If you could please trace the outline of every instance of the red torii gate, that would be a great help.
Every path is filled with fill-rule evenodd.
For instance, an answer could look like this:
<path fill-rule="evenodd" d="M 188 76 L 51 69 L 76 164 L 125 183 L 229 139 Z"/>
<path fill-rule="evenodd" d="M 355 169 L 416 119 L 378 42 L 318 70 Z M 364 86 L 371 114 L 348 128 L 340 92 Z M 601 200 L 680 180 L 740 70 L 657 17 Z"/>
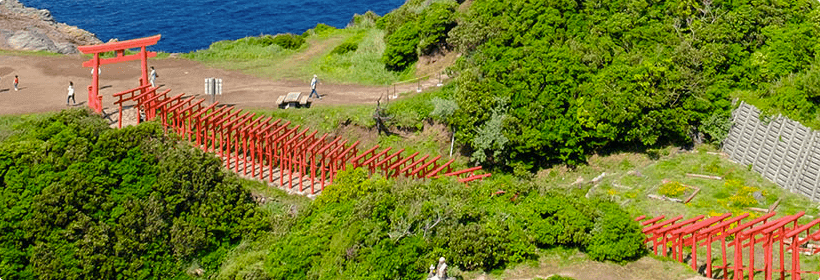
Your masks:
<path fill-rule="evenodd" d="M 348 165 L 367 168 L 372 173 L 383 172 L 387 177 L 427 178 L 453 176 L 462 184 L 490 177 L 490 173 L 475 175 L 482 167 L 475 167 L 453 172 L 451 166 L 453 159 L 441 164 L 441 156 L 432 157 L 428 155 L 418 158 L 419 152 L 403 157 L 404 148 L 390 155 L 391 147 L 377 153 L 378 145 L 359 154 L 359 140 L 351 144 L 346 140 L 326 133 L 320 137 L 317 131 L 298 125 L 290 127 L 291 122 L 273 121 L 273 117 L 243 111 L 232 106 L 218 106 L 218 101 L 206 107 L 202 105 L 204 99 L 198 100 L 194 97 L 183 98 L 184 94 L 170 96 L 170 89 L 158 93 L 158 88 L 148 86 L 147 57 L 155 57 L 156 53 L 146 51 L 146 46 L 156 44 L 161 35 L 151 37 L 91 46 L 80 46 L 82 53 L 94 53 L 94 58 L 82 65 L 93 68 L 93 85 L 89 87 L 89 106 L 99 113 L 102 109 L 99 93 L 98 69 L 102 65 L 140 59 L 142 63 L 142 78 L 138 87 L 114 94 L 121 111 L 124 102 L 134 102 L 138 108 L 144 109 L 146 120 L 158 120 L 166 132 L 171 131 L 192 142 L 204 151 L 212 152 L 224 160 L 226 168 L 238 174 L 271 182 L 278 178 L 280 187 L 304 194 L 307 190 L 305 183 L 310 183 L 309 195 L 314 195 L 324 190 L 325 186 L 332 183 L 338 170 L 346 170 Z M 116 51 L 116 57 L 101 60 L 98 53 Z M 124 56 L 124 49 L 141 48 L 141 53 Z M 285 186 L 285 176 L 289 182 Z M 122 119 L 121 114 L 119 121 L 121 127 Z"/>
<path fill-rule="evenodd" d="M 83 63 L 83 67 L 92 67 L 92 85 L 88 86 L 89 92 L 89 107 L 93 108 L 97 113 L 102 113 L 102 98 L 99 94 L 99 66 L 135 60 L 141 60 L 141 75 L 140 86 L 144 86 L 148 85 L 148 72 L 147 59 L 150 57 L 156 57 L 157 52 L 147 52 L 146 46 L 155 45 L 160 39 L 162 35 L 155 35 L 155 36 L 116 42 L 107 43 L 95 45 L 78 46 L 78 50 L 84 54 L 94 54 L 92 59 Z M 103 59 L 100 59 L 100 53 L 109 52 L 116 52 L 116 57 Z M 140 53 L 129 55 L 123 55 L 126 49 L 140 48 Z"/>
<path fill-rule="evenodd" d="M 691 251 L 689 261 L 693 270 L 697 270 L 700 264 L 705 263 L 704 275 L 712 279 L 714 267 L 722 271 L 722 279 L 728 280 L 731 271 L 733 280 L 755 279 L 759 272 L 765 280 L 777 279 L 786 280 L 788 274 L 792 280 L 802 279 L 801 275 L 820 275 L 820 270 L 801 270 L 801 254 L 815 255 L 820 252 L 819 246 L 807 246 L 808 241 L 820 242 L 820 229 L 812 230 L 820 224 L 820 219 L 815 219 L 803 224 L 799 223 L 799 219 L 804 217 L 805 213 L 801 211 L 793 215 L 789 215 L 774 219 L 774 211 L 745 223 L 742 221 L 751 215 L 747 213 L 734 217 L 730 212 L 717 216 L 706 218 L 702 215 L 680 222 L 682 215 L 665 221 L 666 216 L 659 216 L 652 219 L 642 216 L 635 218 L 644 228 L 643 232 L 647 237 L 644 241 L 645 245 L 651 241 L 654 253 L 658 255 L 658 247 L 663 246 L 661 253 L 664 257 L 670 248 L 674 259 L 685 264 L 687 260 L 684 256 L 685 247 L 689 247 Z M 712 266 L 712 246 L 714 242 L 719 242 L 721 265 Z M 755 260 L 757 248 L 761 248 L 763 263 L 762 267 L 757 265 Z M 705 246 L 706 259 L 698 263 L 698 248 Z"/>

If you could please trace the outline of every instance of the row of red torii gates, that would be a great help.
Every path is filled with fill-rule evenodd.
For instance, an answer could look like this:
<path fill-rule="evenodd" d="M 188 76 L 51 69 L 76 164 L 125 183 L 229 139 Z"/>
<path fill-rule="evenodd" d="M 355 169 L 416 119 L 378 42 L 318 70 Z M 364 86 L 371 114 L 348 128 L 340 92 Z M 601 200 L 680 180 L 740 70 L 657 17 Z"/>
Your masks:
<path fill-rule="evenodd" d="M 97 113 L 102 113 L 102 98 L 99 94 L 98 66 L 140 59 L 142 68 L 140 86 L 114 94 L 119 111 L 118 126 L 122 126 L 123 105 L 128 102 L 138 111 L 143 111 L 147 120 L 159 120 L 166 131 L 171 130 L 206 151 L 214 153 L 224 160 L 226 167 L 241 175 L 271 182 L 277 179 L 280 187 L 301 193 L 316 194 L 333 181 L 337 171 L 344 170 L 347 166 L 367 168 L 372 174 L 378 172 L 390 177 L 430 178 L 444 176 L 457 176 L 459 182 L 465 183 L 489 177 L 491 173 L 475 174 L 481 170 L 481 166 L 453 171 L 451 165 L 455 160 L 445 160 L 440 156 L 421 155 L 417 152 L 405 156 L 404 149 L 392 152 L 390 147 L 382 149 L 377 145 L 361 152 L 358 147 L 359 141 L 351 143 L 347 140 L 324 133 L 319 136 L 318 131 L 296 125 L 290 126 L 291 122 L 242 111 L 232 106 L 219 106 L 218 101 L 208 106 L 203 105 L 205 99 L 185 97 L 185 93 L 171 96 L 170 89 L 162 91 L 148 83 L 147 58 L 156 56 L 155 52 L 147 52 L 146 47 L 157 43 L 161 35 L 151 37 L 89 46 L 77 47 L 82 53 L 95 55 L 91 60 L 83 63 L 83 67 L 92 67 L 92 84 L 89 88 L 89 106 Z M 101 60 L 100 53 L 115 52 L 117 56 Z M 141 48 L 138 54 L 124 55 L 126 49 Z"/>
<path fill-rule="evenodd" d="M 680 216 L 669 219 L 662 215 L 652 218 L 641 216 L 634 219 L 643 225 L 643 232 L 646 236 L 645 242 L 654 253 L 670 257 L 682 263 L 689 261 L 692 268 L 697 271 L 701 268 L 706 277 L 713 278 L 715 271 L 720 272 L 720 279 L 729 279 L 729 274 L 736 280 L 747 279 L 751 280 L 762 274 L 764 279 L 786 279 L 788 274 L 792 280 L 797 280 L 804 276 L 812 276 L 815 280 L 820 274 L 819 270 L 801 270 L 801 255 L 812 255 L 820 253 L 820 247 L 813 242 L 820 241 L 820 219 L 815 219 L 804 224 L 797 222 L 806 215 L 802 211 L 796 214 L 774 219 L 776 213 L 772 212 L 757 218 L 749 220 L 750 213 L 734 216 L 728 213 L 717 216 L 705 217 L 701 215 L 685 220 Z M 700 261 L 703 266 L 699 267 L 698 248 L 705 248 L 705 261 Z M 713 248 L 719 248 L 718 265 L 713 265 Z M 756 265 L 756 258 L 762 254 L 762 265 Z"/>

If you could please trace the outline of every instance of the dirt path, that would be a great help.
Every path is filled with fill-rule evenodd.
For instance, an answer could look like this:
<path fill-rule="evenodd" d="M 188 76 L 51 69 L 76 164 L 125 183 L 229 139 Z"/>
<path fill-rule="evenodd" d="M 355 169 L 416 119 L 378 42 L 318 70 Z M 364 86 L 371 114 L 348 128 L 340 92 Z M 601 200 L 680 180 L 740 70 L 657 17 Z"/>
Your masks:
<path fill-rule="evenodd" d="M 80 65 L 87 59 L 77 55 L 65 56 L 26 56 L 0 55 L 0 115 L 34 113 L 60 110 L 66 108 L 65 101 L 69 80 L 74 82 L 77 102 L 84 105 L 87 101 L 87 86 L 91 84 L 90 68 L 85 68 Z M 233 71 L 212 68 L 198 62 L 185 59 L 168 58 L 149 60 L 149 66 L 155 66 L 159 75 L 157 82 L 161 87 L 161 91 L 171 89 L 172 96 L 182 93 L 191 96 L 208 97 L 203 94 L 204 88 L 204 78 L 215 77 L 223 79 L 223 95 L 215 98 L 222 104 L 232 104 L 242 108 L 276 108 L 275 102 L 278 96 L 295 91 L 300 91 L 306 94 L 310 92 L 309 84 L 305 82 L 287 81 L 273 81 Z M 379 86 L 341 85 L 324 83 L 317 88 L 323 99 L 313 102 L 313 108 L 344 104 L 373 104 L 387 91 L 387 87 Z M 100 80 L 101 92 L 106 113 L 113 107 L 112 94 L 125 90 L 137 87 L 140 76 L 140 68 L 138 60 L 130 62 L 103 66 Z M 12 84 L 14 75 L 20 75 L 20 91 L 14 92 Z M 399 87 L 398 92 L 415 91 L 416 84 Z M 423 83 L 427 86 L 435 86 L 434 83 Z"/>

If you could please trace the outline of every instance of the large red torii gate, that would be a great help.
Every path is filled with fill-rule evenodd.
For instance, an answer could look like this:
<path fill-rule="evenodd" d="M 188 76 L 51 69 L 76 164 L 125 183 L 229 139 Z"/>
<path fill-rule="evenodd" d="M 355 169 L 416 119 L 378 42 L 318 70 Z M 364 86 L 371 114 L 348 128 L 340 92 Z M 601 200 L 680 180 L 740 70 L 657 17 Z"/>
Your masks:
<path fill-rule="evenodd" d="M 78 50 L 84 54 L 93 54 L 94 56 L 91 60 L 87 61 L 82 64 L 83 67 L 92 67 L 92 85 L 88 86 L 89 92 L 89 107 L 93 108 L 97 113 L 102 113 L 102 96 L 99 95 L 99 67 L 103 65 L 125 62 L 139 59 L 141 62 L 141 75 L 140 86 L 144 86 L 148 84 L 148 72 L 147 59 L 150 57 L 156 57 L 157 52 L 147 52 L 146 46 L 154 45 L 161 39 L 161 33 L 154 36 L 123 41 L 107 43 L 95 45 L 79 46 Z M 110 58 L 100 59 L 100 53 L 109 52 L 116 52 L 116 57 Z M 126 49 L 140 48 L 140 53 L 129 55 L 123 55 Z"/>

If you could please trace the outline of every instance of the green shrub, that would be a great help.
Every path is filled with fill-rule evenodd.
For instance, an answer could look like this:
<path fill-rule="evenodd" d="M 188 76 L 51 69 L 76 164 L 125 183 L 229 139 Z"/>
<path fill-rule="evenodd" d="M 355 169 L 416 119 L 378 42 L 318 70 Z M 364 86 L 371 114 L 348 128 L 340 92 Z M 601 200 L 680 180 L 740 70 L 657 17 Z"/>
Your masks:
<path fill-rule="evenodd" d="M 617 206 L 610 204 L 611 205 L 600 208 L 603 212 L 602 216 L 595 220 L 594 228 L 591 233 L 591 237 L 585 251 L 592 259 L 600 261 L 609 260 L 617 262 L 623 262 L 636 259 L 645 254 L 646 250 L 643 244 L 645 236 L 642 232 L 637 222 L 633 221 L 629 214 L 624 211 L 617 208 Z"/>
<path fill-rule="evenodd" d="M 334 48 L 331 52 L 331 54 L 341 55 L 350 52 L 355 52 L 358 48 L 358 43 L 352 42 L 343 42 L 343 43 Z"/>
<path fill-rule="evenodd" d="M 437 121 L 444 122 L 448 121 L 451 116 L 459 109 L 458 105 L 455 101 L 448 99 L 443 99 L 438 97 L 434 97 L 431 101 L 434 108 L 430 115 L 432 117 Z"/>
<path fill-rule="evenodd" d="M 570 246 L 583 246 L 587 243 L 589 236 L 594 224 L 593 219 L 595 218 L 587 208 L 585 204 L 575 202 L 574 200 L 566 196 L 558 194 L 551 194 L 548 196 L 540 196 L 533 198 L 525 204 L 529 206 L 529 218 L 528 222 L 530 229 L 536 243 L 539 247 L 549 247 L 561 245 Z"/>
<path fill-rule="evenodd" d="M 415 22 L 408 22 L 402 26 L 392 34 L 386 37 L 386 48 L 382 59 L 387 69 L 393 71 L 402 71 L 413 63 L 417 61 L 416 47 L 419 42 L 419 31 Z"/>
<path fill-rule="evenodd" d="M 418 50 L 420 55 L 429 54 L 435 50 L 440 48 L 446 44 L 447 34 L 456 24 L 454 16 L 455 9 L 458 4 L 454 1 L 449 1 L 445 2 L 436 2 L 432 4 L 424 10 L 418 22 L 419 38 Z"/>
<path fill-rule="evenodd" d="M 301 47 L 305 42 L 304 38 L 293 34 L 287 33 L 289 34 L 279 34 L 271 39 L 271 43 L 278 45 L 285 49 L 297 49 Z"/>
<path fill-rule="evenodd" d="M 171 278 L 179 276 L 189 262 L 198 262 L 209 274 L 216 271 L 228 249 L 244 238 L 253 238 L 261 231 L 269 229 L 269 225 L 237 178 L 221 172 L 222 164 L 217 158 L 187 144 L 183 144 L 165 136 L 158 124 L 152 122 L 120 129 L 110 129 L 103 119 L 83 109 L 63 111 L 47 119 L 25 124 L 32 129 L 0 143 L 0 211 L 0 254 L 3 260 L 0 273 L 4 279 L 101 279 L 158 277 Z"/>
<path fill-rule="evenodd" d="M 302 37 L 305 37 L 310 34 L 321 36 L 329 34 L 335 31 L 337 28 L 327 25 L 323 23 L 319 23 L 312 29 L 310 29 L 306 31 L 302 34 Z"/>
<path fill-rule="evenodd" d="M 726 112 L 716 112 L 710 115 L 702 124 L 701 129 L 709 138 L 710 142 L 717 144 L 722 143 L 726 138 L 732 126 L 732 121 L 728 111 Z"/>

